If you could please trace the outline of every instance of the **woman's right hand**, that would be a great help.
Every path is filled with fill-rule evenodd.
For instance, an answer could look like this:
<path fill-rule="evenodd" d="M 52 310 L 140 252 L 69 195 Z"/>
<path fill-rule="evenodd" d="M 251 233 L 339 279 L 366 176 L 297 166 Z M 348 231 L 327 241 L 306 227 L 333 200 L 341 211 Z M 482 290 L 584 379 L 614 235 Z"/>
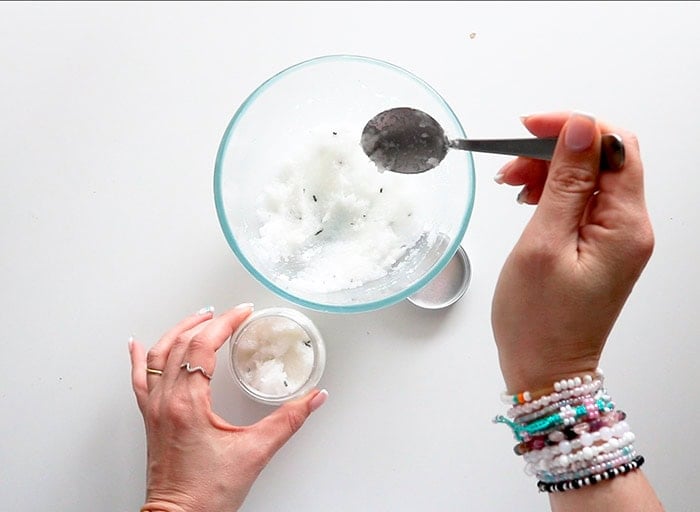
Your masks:
<path fill-rule="evenodd" d="M 551 163 L 519 157 L 507 164 L 496 177 L 496 182 L 523 187 L 518 198 L 520 202 L 538 205 L 502 270 L 493 298 L 492 323 L 503 375 L 509 392 L 542 389 L 563 378 L 596 370 L 605 341 L 627 298 L 651 255 L 654 239 L 644 197 L 643 168 L 636 138 L 628 132 L 609 126 L 583 114 L 554 113 L 530 116 L 524 119 L 525 126 L 537 137 L 559 136 L 559 141 Z M 599 172 L 601 132 L 613 132 L 622 136 L 626 152 L 625 164 L 621 170 Z"/>
<path fill-rule="evenodd" d="M 533 216 L 503 267 L 493 299 L 492 322 L 503 375 L 509 393 L 541 390 L 562 379 L 595 371 L 607 337 L 652 252 L 654 240 L 644 198 L 642 165 L 636 138 L 628 133 L 597 122 L 589 116 L 561 114 L 532 115 L 524 120 L 526 127 L 539 138 L 561 135 L 551 163 L 519 158 L 504 167 L 496 181 L 524 187 L 518 201 L 537 205 Z M 658 512 L 664 509 L 641 470 L 602 484 L 550 495 L 552 510 L 571 512 L 605 511 L 628 512 Z M 599 173 L 601 131 L 621 134 L 626 150 L 626 161 L 622 170 Z"/>

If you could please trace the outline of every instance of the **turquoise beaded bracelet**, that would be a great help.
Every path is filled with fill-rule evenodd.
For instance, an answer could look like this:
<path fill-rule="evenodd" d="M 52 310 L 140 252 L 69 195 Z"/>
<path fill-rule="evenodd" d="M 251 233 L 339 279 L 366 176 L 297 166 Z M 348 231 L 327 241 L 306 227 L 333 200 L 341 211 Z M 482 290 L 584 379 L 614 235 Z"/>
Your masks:
<path fill-rule="evenodd" d="M 502 415 L 499 415 L 494 418 L 494 423 L 505 423 L 511 428 L 517 440 L 521 441 L 529 439 L 530 437 L 539 433 L 548 431 L 562 425 L 566 426 L 575 424 L 578 419 L 586 416 L 589 412 L 588 408 L 584 405 L 580 405 L 575 407 L 567 406 L 561 408 L 560 412 L 539 419 L 527 424 L 521 424 L 510 420 Z M 599 399 L 595 401 L 596 408 L 600 412 L 609 412 L 614 410 L 614 403 L 607 400 Z"/>

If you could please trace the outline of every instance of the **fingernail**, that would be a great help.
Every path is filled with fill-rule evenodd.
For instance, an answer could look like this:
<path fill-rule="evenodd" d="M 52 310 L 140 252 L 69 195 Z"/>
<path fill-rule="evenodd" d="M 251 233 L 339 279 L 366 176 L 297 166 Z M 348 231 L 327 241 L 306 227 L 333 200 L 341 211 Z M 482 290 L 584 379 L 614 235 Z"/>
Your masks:
<path fill-rule="evenodd" d="M 565 144 L 568 149 L 575 152 L 581 152 L 586 150 L 591 147 L 595 137 L 595 129 L 596 125 L 595 118 L 588 114 L 580 112 L 573 112 L 566 126 L 565 140 Z"/>
<path fill-rule="evenodd" d="M 325 403 L 328 397 L 328 392 L 326 389 L 322 389 L 310 402 L 309 406 L 311 413 L 315 411 Z"/>
<path fill-rule="evenodd" d="M 131 352 L 133 348 L 134 340 L 135 339 L 133 335 L 130 335 L 129 339 L 128 340 L 128 348 L 129 352 Z"/>
<path fill-rule="evenodd" d="M 254 304 L 252 303 L 241 303 L 234 308 L 239 309 L 248 309 L 253 310 L 254 308 Z"/>
<path fill-rule="evenodd" d="M 519 116 L 520 121 L 524 124 L 530 117 L 536 116 L 542 114 L 535 112 L 537 113 L 533 113 L 522 115 Z"/>
<path fill-rule="evenodd" d="M 521 190 L 518 195 L 517 194 L 516 200 L 518 204 L 525 204 L 525 200 L 529 192 L 529 190 L 527 186 L 526 186 L 521 189 Z"/>
<path fill-rule="evenodd" d="M 494 177 L 494 181 L 499 184 L 503 184 L 505 175 L 513 164 L 514 164 L 515 160 L 511 160 L 500 168 L 500 169 Z"/>
<path fill-rule="evenodd" d="M 196 314 L 199 315 L 204 315 L 209 313 L 213 313 L 215 310 L 216 309 L 212 306 L 206 306 L 198 310 Z"/>

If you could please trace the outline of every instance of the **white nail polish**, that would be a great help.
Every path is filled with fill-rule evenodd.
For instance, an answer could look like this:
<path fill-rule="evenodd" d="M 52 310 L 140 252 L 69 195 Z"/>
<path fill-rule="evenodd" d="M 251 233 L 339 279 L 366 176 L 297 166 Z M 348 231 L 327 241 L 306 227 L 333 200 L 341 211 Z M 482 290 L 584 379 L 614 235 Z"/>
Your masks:
<path fill-rule="evenodd" d="M 197 315 L 204 315 L 209 313 L 213 313 L 215 309 L 213 306 L 206 306 L 197 311 Z"/>
<path fill-rule="evenodd" d="M 584 111 L 579 110 L 575 110 L 571 112 L 571 115 L 579 115 L 581 116 L 590 118 L 591 120 L 595 120 L 595 116 L 591 113 Z"/>
<path fill-rule="evenodd" d="M 520 115 L 519 118 L 522 123 L 525 123 L 528 118 L 542 114 L 539 112 L 535 112 L 533 113 L 526 114 L 524 115 Z"/>
<path fill-rule="evenodd" d="M 505 173 L 501 171 L 499 171 L 493 178 L 496 183 L 499 184 L 503 184 L 503 179 L 505 175 Z"/>
<path fill-rule="evenodd" d="M 310 402 L 310 408 L 311 412 L 315 411 L 325 403 L 328 397 L 328 392 L 326 389 L 322 389 Z"/>

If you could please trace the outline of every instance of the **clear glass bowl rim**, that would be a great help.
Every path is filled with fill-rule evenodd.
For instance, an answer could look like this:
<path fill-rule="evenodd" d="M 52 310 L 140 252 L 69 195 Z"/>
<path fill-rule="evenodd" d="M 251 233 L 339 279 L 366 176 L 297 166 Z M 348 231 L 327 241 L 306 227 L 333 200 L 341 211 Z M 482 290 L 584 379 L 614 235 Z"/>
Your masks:
<path fill-rule="evenodd" d="M 304 299 L 291 294 L 260 273 L 246 256 L 237 243 L 225 212 L 222 190 L 223 163 L 230 138 L 239 121 L 245 114 L 251 104 L 266 90 L 288 74 L 320 63 L 332 61 L 355 61 L 386 68 L 404 75 L 422 85 L 426 91 L 432 94 L 450 116 L 458 129 L 457 137 L 466 139 L 466 134 L 459 119 L 447 102 L 435 89 L 422 79 L 406 69 L 385 61 L 371 57 L 347 54 L 336 54 L 311 58 L 290 66 L 280 71 L 262 83 L 246 98 L 236 111 L 223 134 L 216 157 L 214 176 L 214 196 L 217 215 L 222 230 L 228 244 L 243 266 L 253 277 L 279 296 L 297 305 L 313 310 L 332 313 L 356 313 L 367 312 L 383 308 L 402 301 L 422 288 L 443 270 L 458 249 L 466 231 L 473 209 L 475 190 L 475 175 L 473 158 L 470 152 L 466 152 L 468 159 L 468 169 L 471 186 L 467 193 L 468 204 L 458 229 L 445 252 L 429 272 L 409 287 L 388 297 L 362 303 L 341 305 L 320 303 Z"/>

